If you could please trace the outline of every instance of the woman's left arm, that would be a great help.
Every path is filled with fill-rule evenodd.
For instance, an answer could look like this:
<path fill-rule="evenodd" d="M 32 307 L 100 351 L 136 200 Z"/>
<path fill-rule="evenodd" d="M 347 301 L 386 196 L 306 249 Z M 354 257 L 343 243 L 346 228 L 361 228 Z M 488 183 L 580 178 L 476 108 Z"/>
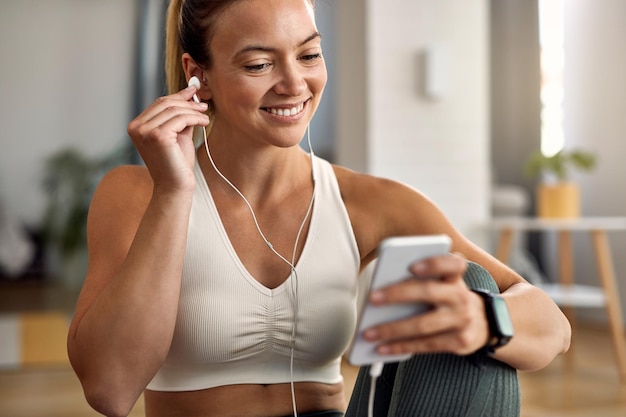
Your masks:
<path fill-rule="evenodd" d="M 512 319 L 515 334 L 510 343 L 495 352 L 494 358 L 507 363 L 520 370 L 538 370 L 548 365 L 558 354 L 565 353 L 569 347 L 571 336 L 571 328 L 567 319 L 547 294 L 535 286 L 527 283 L 518 283 L 505 290 L 503 294 Z"/>
<path fill-rule="evenodd" d="M 499 261 L 461 236 L 456 236 L 457 248 L 464 256 L 484 267 L 491 275 L 500 289 L 501 295 L 505 299 L 514 330 L 514 336 L 508 344 L 496 350 L 493 357 L 518 369 L 530 371 L 540 369 L 546 366 L 558 355 L 566 352 L 569 347 L 571 336 L 571 325 L 561 310 L 551 298 L 541 289 L 529 283 L 510 268 Z"/>
<path fill-rule="evenodd" d="M 558 355 L 568 350 L 571 336 L 571 327 L 563 312 L 544 291 L 529 283 L 517 273 L 461 234 L 439 208 L 428 198 L 414 189 L 390 180 L 368 177 L 355 179 L 347 175 L 340 175 L 344 200 L 348 208 L 364 265 L 376 256 L 376 247 L 386 237 L 405 235 L 446 234 L 452 238 L 452 251 L 457 254 L 429 260 L 413 270 L 414 275 L 442 277 L 437 280 L 413 280 L 387 288 L 375 295 L 371 301 L 379 304 L 417 302 L 427 302 L 433 307 L 427 314 L 379 326 L 365 333 L 365 337 L 378 341 L 388 353 L 401 353 L 450 352 L 463 355 L 471 353 L 486 345 L 490 337 L 487 317 L 483 299 L 464 284 L 463 277 L 468 260 L 479 264 L 490 273 L 506 303 L 514 329 L 514 336 L 508 344 L 497 349 L 493 357 L 520 370 L 536 370 L 545 367 Z"/>
<path fill-rule="evenodd" d="M 425 303 L 431 306 L 426 313 L 381 325 L 365 330 L 365 338 L 378 343 L 380 353 L 394 354 L 447 352 L 462 355 L 468 355 L 486 346 L 492 338 L 484 300 L 467 286 L 463 279 L 468 259 L 484 267 L 494 279 L 506 303 L 513 327 L 514 335 L 507 344 L 495 350 L 493 357 L 519 370 L 532 371 L 545 367 L 558 355 L 567 351 L 570 342 L 571 332 L 570 324 L 560 309 L 544 291 L 528 283 L 517 274 L 488 254 L 469 244 L 459 244 L 459 236 L 453 238 L 456 253 L 427 259 L 413 264 L 410 269 L 416 279 L 408 280 L 378 290 L 371 295 L 370 302 L 380 305 L 389 304 Z"/>

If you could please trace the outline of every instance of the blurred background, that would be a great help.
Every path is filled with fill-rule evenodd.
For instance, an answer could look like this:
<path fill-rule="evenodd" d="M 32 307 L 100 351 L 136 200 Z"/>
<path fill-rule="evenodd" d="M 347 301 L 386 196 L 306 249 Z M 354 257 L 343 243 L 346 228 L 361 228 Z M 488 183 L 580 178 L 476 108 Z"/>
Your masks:
<path fill-rule="evenodd" d="M 582 217 L 626 217 L 626 116 L 626 2 L 622 0 L 317 0 L 317 16 L 330 77 L 323 102 L 311 127 L 314 151 L 319 155 L 350 168 L 403 181 L 429 195 L 467 236 L 489 251 L 495 251 L 496 236 L 491 223 L 499 215 L 535 217 L 536 187 L 543 178 L 527 176 L 525 165 L 538 152 L 546 156 L 582 149 L 597 159 L 593 170 L 572 172 L 571 178 L 580 188 Z M 86 265 L 84 222 L 93 188 L 105 171 L 121 163 L 140 163 L 126 132 L 127 123 L 155 98 L 165 93 L 162 65 L 165 0 L 4 0 L 0 1 L 0 235 L 0 416 L 91 415 L 65 357 L 65 334 Z M 576 309 L 575 352 L 541 372 L 523 375 L 524 416 L 626 415 L 626 391 L 617 372 L 604 308 Z M 527 278 L 556 279 L 558 272 L 553 232 L 530 232 L 518 237 L 512 261 Z M 595 258 L 587 236 L 573 234 L 573 275 L 577 283 L 598 285 Z M 618 300 L 626 303 L 626 232 L 617 230 L 608 233 L 618 287 Z M 35 396 L 44 407 L 33 409 Z"/>

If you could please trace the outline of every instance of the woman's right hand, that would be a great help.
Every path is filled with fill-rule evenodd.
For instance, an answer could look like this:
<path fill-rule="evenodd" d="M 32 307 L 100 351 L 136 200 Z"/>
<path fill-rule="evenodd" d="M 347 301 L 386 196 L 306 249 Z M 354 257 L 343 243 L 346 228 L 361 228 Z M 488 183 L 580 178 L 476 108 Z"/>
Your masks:
<path fill-rule="evenodd" d="M 194 189 L 195 184 L 192 170 L 195 162 L 195 147 L 193 141 L 193 126 L 207 126 L 210 118 L 204 113 L 207 109 L 207 103 L 195 103 L 192 99 L 197 90 L 195 86 L 190 86 L 174 94 L 158 98 L 128 125 L 128 132 L 148 169 L 156 187 L 170 191 Z"/>

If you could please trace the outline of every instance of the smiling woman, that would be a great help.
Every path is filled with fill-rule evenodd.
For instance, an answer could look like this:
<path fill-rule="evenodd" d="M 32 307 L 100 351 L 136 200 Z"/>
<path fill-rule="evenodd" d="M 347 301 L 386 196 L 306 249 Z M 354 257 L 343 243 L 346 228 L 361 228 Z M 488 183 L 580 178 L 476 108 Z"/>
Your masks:
<path fill-rule="evenodd" d="M 109 416 L 125 416 L 143 392 L 147 417 L 182 415 L 225 416 L 341 416 L 346 409 L 341 359 L 356 328 L 358 276 L 378 255 L 379 243 L 388 236 L 448 234 L 454 252 L 402 266 L 412 278 L 376 291 L 371 300 L 375 304 L 427 303 L 429 312 L 368 328 L 364 337 L 378 345 L 379 353 L 416 355 L 402 366 L 385 367 L 381 377 L 390 392 L 382 390 L 378 407 L 399 409 L 398 416 L 412 416 L 419 409 L 434 411 L 450 406 L 506 416 L 519 414 L 516 368 L 529 370 L 543 367 L 569 346 L 569 324 L 552 300 L 463 236 L 425 195 L 398 182 L 348 170 L 304 151 L 299 145 L 321 101 L 328 78 L 312 2 L 306 0 L 188 0 L 170 2 L 167 51 L 170 95 L 159 98 L 128 124 L 128 132 L 146 165 L 113 168 L 101 181 L 92 201 L 88 221 L 89 267 L 68 336 L 69 356 L 91 406 Z M 492 325 L 491 314 L 510 315 L 516 332 L 510 343 Z M 503 308 L 494 313 L 473 288 L 502 293 Z M 357 412 L 366 401 L 366 367 L 347 414 Z M 414 394 L 422 385 L 416 375 L 439 387 L 434 396 Z M 194 129 L 201 129 L 205 146 L 194 146 Z M 451 386 L 468 388 L 467 396 L 448 390 Z"/>

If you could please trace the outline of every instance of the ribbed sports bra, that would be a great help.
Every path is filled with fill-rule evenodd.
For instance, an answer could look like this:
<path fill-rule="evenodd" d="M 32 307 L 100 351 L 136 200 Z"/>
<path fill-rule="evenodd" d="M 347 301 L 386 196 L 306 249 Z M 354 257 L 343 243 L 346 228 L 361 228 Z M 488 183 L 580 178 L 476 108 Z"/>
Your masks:
<path fill-rule="evenodd" d="M 348 345 L 355 329 L 357 310 L 357 282 L 360 258 L 352 227 L 331 164 L 315 156 L 316 194 L 309 230 L 301 256 L 296 265 L 298 302 L 296 339 L 294 353 L 293 375 L 290 369 L 291 348 L 290 344 L 293 321 L 292 276 L 277 288 L 271 289 L 260 284 L 246 269 L 238 257 L 228 237 L 198 163 L 195 168 L 196 183 L 190 217 L 187 245 L 184 262 L 177 320 L 172 343 L 165 362 L 146 388 L 158 391 L 180 391 L 197 390 L 233 384 L 272 384 L 293 382 L 310 381 L 331 384 L 341 382 L 340 359 Z"/>

